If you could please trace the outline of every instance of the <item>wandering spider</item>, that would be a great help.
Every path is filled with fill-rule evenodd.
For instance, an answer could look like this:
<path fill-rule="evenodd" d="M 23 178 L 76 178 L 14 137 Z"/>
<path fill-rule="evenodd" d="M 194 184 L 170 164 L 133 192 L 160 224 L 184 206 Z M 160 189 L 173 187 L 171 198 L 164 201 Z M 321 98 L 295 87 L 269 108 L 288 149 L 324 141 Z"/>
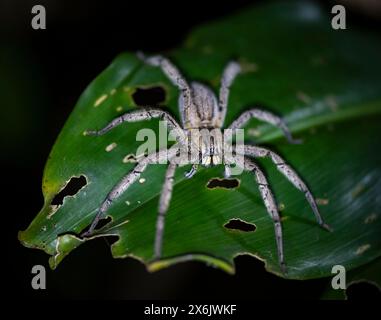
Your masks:
<path fill-rule="evenodd" d="M 197 165 L 199 164 L 205 167 L 221 164 L 225 165 L 225 174 L 229 175 L 231 164 L 238 164 L 233 156 L 224 151 L 228 148 L 222 139 L 216 138 L 209 140 L 199 136 L 195 139 L 191 139 L 191 132 L 201 130 L 222 132 L 226 113 L 230 87 L 236 77 L 241 71 L 241 66 L 236 62 L 230 62 L 223 72 L 218 102 L 214 93 L 205 85 L 195 82 L 188 83 L 175 66 L 166 57 L 158 56 L 146 57 L 139 53 L 139 58 L 149 65 L 160 67 L 169 80 L 180 90 L 179 103 L 179 109 L 181 116 L 181 125 L 167 112 L 159 108 L 148 107 L 129 112 L 113 120 L 105 127 L 98 131 L 86 131 L 86 135 L 102 135 L 124 122 L 134 122 L 156 118 L 163 119 L 168 127 L 175 132 L 178 148 L 162 149 L 138 160 L 136 167 L 124 177 L 109 193 L 98 210 L 97 214 L 88 230 L 83 236 L 90 236 L 101 218 L 103 218 L 113 201 L 123 193 L 137 180 L 148 165 L 165 159 L 169 161 L 159 203 L 154 248 L 154 259 L 161 258 L 165 215 L 168 209 L 172 193 L 175 170 L 179 163 L 176 159 L 180 149 L 185 150 L 186 155 L 195 154 L 191 161 L 188 156 L 188 164 L 193 164 L 191 170 L 185 174 L 187 178 L 191 178 L 197 171 Z M 245 145 L 240 151 L 233 147 L 233 153 L 239 154 L 243 160 L 241 164 L 243 170 L 253 172 L 262 198 L 268 212 L 274 223 L 277 248 L 279 263 L 283 272 L 286 270 L 284 256 L 282 230 L 278 208 L 264 173 L 250 158 L 270 158 L 280 172 L 298 189 L 303 192 L 313 211 L 319 225 L 325 229 L 330 230 L 329 226 L 325 224 L 319 212 L 314 198 L 305 184 L 297 174 L 279 155 L 268 149 L 261 147 L 249 145 Z M 290 143 L 296 143 L 285 123 L 281 118 L 269 112 L 255 108 L 242 113 L 228 128 L 234 130 L 242 128 L 252 117 L 280 128 Z"/>

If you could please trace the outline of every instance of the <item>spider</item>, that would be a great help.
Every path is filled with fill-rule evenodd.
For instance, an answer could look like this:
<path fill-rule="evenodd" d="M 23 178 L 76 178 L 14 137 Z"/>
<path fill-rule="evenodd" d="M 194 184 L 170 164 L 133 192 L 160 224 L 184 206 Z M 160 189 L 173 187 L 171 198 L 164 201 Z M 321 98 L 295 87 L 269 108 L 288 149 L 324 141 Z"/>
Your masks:
<path fill-rule="evenodd" d="M 148 57 L 138 52 L 138 57 L 145 63 L 151 66 L 160 67 L 162 71 L 172 83 L 180 90 L 179 101 L 179 109 L 181 117 L 181 125 L 167 112 L 159 108 L 153 107 L 142 108 L 125 114 L 116 118 L 100 131 L 86 131 L 87 135 L 101 136 L 124 122 L 134 122 L 156 118 L 164 120 L 168 128 L 176 132 L 178 145 L 183 148 L 189 153 L 195 150 L 197 155 L 190 171 L 185 174 L 187 178 L 191 178 L 197 171 L 198 165 L 208 167 L 223 163 L 225 167 L 225 175 L 229 177 L 230 167 L 234 163 L 234 159 L 224 153 L 224 142 L 220 139 L 212 139 L 210 145 L 203 139 L 196 139 L 197 142 L 191 141 L 189 133 L 196 129 L 217 130 L 222 131 L 226 114 L 230 88 L 238 74 L 242 72 L 241 64 L 234 61 L 228 63 L 223 72 L 218 100 L 210 88 L 198 82 L 188 83 L 174 64 L 168 59 L 159 55 Z M 286 266 L 284 256 L 282 228 L 277 205 L 267 180 L 263 172 L 251 158 L 270 158 L 279 171 L 298 189 L 303 192 L 312 209 L 318 223 L 323 228 L 330 231 L 330 227 L 324 222 L 319 212 L 314 198 L 306 185 L 294 170 L 276 153 L 263 147 L 247 145 L 239 152 L 243 159 L 242 164 L 243 170 L 252 172 L 259 187 L 260 193 L 267 211 L 274 223 L 278 260 L 282 271 L 286 273 Z M 167 168 L 159 202 L 154 245 L 154 259 L 160 259 L 162 254 L 162 246 L 165 221 L 165 215 L 168 210 L 171 198 L 175 171 L 179 163 L 174 160 L 178 152 L 175 148 L 160 150 L 138 160 L 135 168 L 124 177 L 109 193 L 99 208 L 97 213 L 88 230 L 83 236 L 90 236 L 94 231 L 100 219 L 104 217 L 111 204 L 137 180 L 148 165 L 167 158 L 169 163 Z M 256 108 L 244 112 L 227 127 L 233 130 L 244 127 L 252 117 L 280 128 L 290 143 L 300 143 L 294 140 L 283 119 L 270 112 Z"/>

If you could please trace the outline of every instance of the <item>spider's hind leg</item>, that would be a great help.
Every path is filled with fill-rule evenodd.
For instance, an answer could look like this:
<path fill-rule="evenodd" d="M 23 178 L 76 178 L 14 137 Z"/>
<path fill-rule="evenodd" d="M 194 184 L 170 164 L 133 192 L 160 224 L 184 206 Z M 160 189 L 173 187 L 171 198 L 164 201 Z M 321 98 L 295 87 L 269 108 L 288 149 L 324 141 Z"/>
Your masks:
<path fill-rule="evenodd" d="M 113 201 L 126 191 L 140 176 L 143 171 L 147 168 L 147 162 L 142 162 L 137 164 L 134 169 L 130 172 L 110 191 L 101 205 L 98 211 L 89 228 L 86 232 L 82 234 L 83 237 L 87 237 L 92 235 L 96 227 L 101 219 L 104 218 L 105 214 L 111 205 Z"/>
<path fill-rule="evenodd" d="M 262 158 L 265 157 L 269 157 L 276 166 L 279 171 L 299 190 L 303 192 L 314 213 L 314 214 L 319 225 L 323 228 L 328 231 L 332 231 L 329 225 L 325 223 L 322 217 L 319 212 L 316 202 L 312 194 L 304 182 L 299 176 L 279 155 L 272 151 L 262 147 L 252 146 L 246 145 L 244 151 L 245 155 L 249 156 Z"/>
<path fill-rule="evenodd" d="M 121 181 L 110 191 L 101 205 L 97 213 L 88 230 L 80 236 L 87 237 L 92 235 L 98 223 L 104 216 L 107 211 L 113 202 L 115 200 L 125 192 L 140 176 L 147 168 L 148 164 L 153 163 L 162 163 L 163 159 L 168 159 L 172 157 L 176 154 L 177 150 L 175 149 L 163 149 L 151 154 L 147 157 L 140 160 L 133 170 L 123 177 Z"/>
<path fill-rule="evenodd" d="M 276 204 L 275 199 L 271 191 L 267 180 L 264 174 L 260 168 L 249 159 L 245 158 L 244 167 L 245 170 L 253 172 L 256 180 L 259 186 L 260 193 L 267 210 L 274 223 L 275 234 L 277 247 L 278 258 L 281 270 L 286 275 L 287 270 L 284 258 L 283 240 L 282 229 L 279 212 Z"/>
<path fill-rule="evenodd" d="M 164 232 L 165 220 L 165 215 L 168 210 L 172 194 L 173 187 L 173 183 L 176 165 L 171 163 L 168 167 L 166 172 L 165 181 L 163 186 L 159 204 L 158 215 L 156 225 L 156 230 L 154 248 L 154 259 L 158 259 L 161 257 L 162 249 L 163 236 Z"/>

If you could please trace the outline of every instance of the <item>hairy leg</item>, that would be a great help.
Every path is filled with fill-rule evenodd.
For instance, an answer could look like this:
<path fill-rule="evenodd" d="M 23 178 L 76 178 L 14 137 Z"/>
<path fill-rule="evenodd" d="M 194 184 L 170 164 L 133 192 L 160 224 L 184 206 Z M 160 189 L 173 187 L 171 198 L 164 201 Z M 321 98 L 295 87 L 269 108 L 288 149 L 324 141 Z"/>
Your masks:
<path fill-rule="evenodd" d="M 128 189 L 140 176 L 145 170 L 150 163 L 160 162 L 167 158 L 169 159 L 175 155 L 177 151 L 174 149 L 165 150 L 167 149 L 154 153 L 149 155 L 138 162 L 134 169 L 131 171 L 116 185 L 113 188 L 108 194 L 98 210 L 97 214 L 91 224 L 89 230 L 81 236 L 90 236 L 94 231 L 98 223 L 105 215 L 105 214 L 114 201 Z"/>
<path fill-rule="evenodd" d="M 173 187 L 174 173 L 175 175 L 176 164 L 169 164 L 166 172 L 165 181 L 162 190 L 159 204 L 158 217 L 157 216 L 156 231 L 154 249 L 154 258 L 157 259 L 161 258 L 162 248 L 163 237 L 165 222 L 165 215 L 169 207 L 170 202 L 172 194 Z"/>
<path fill-rule="evenodd" d="M 183 142 L 186 140 L 186 136 L 182 129 L 175 119 L 168 113 L 163 110 L 156 108 L 143 108 L 141 109 L 132 111 L 124 114 L 116 118 L 103 128 L 97 131 L 98 130 L 90 131 L 92 130 L 85 131 L 85 135 L 92 135 L 99 136 L 104 134 L 116 127 L 125 122 L 137 122 L 156 118 L 160 118 L 166 121 L 169 130 L 173 130 L 177 137 L 179 137 L 180 141 Z"/>
<path fill-rule="evenodd" d="M 196 173 L 198 169 L 198 164 L 193 164 L 191 169 L 187 172 L 185 173 L 185 177 L 189 179 L 193 177 Z"/>
<path fill-rule="evenodd" d="M 233 130 L 241 128 L 247 124 L 250 119 L 255 118 L 262 121 L 269 123 L 277 127 L 282 130 L 285 136 L 290 143 L 299 143 L 302 141 L 293 139 L 290 131 L 285 123 L 283 119 L 270 112 L 259 109 L 251 109 L 244 112 L 228 127 Z"/>
<path fill-rule="evenodd" d="M 313 211 L 317 221 L 320 226 L 326 230 L 331 231 L 331 229 L 323 220 L 320 214 L 315 200 L 310 191 L 304 182 L 292 168 L 278 155 L 272 151 L 262 147 L 253 146 L 245 145 L 244 152 L 246 156 L 255 157 L 261 158 L 266 157 L 270 158 L 280 172 L 298 189 L 303 192 Z"/>
<path fill-rule="evenodd" d="M 147 57 L 142 53 L 138 53 L 138 57 L 142 60 L 149 65 L 161 68 L 164 73 L 173 84 L 173 85 L 177 86 L 181 93 L 179 106 L 183 124 L 185 129 L 186 128 L 196 127 L 196 123 L 193 123 L 195 119 L 198 119 L 195 108 L 192 107 L 192 91 L 189 85 L 178 69 L 166 58 L 162 56 L 158 55 Z"/>
<path fill-rule="evenodd" d="M 232 60 L 225 68 L 221 80 L 221 85 L 219 95 L 219 116 L 216 124 L 218 127 L 222 127 L 224 122 L 227 110 L 228 101 L 230 88 L 234 81 L 236 77 L 241 71 L 241 66 L 236 62 Z"/>
<path fill-rule="evenodd" d="M 276 239 L 278 256 L 279 262 L 282 272 L 286 273 L 286 267 L 284 259 L 282 228 L 281 224 L 280 217 L 276 203 L 273 195 L 271 191 L 267 180 L 265 176 L 259 167 L 253 162 L 245 157 L 244 169 L 247 171 L 253 172 L 256 180 L 259 186 L 260 193 L 266 207 L 267 211 L 272 219 L 274 224 L 275 234 Z"/>
<path fill-rule="evenodd" d="M 225 178 L 230 178 L 231 176 L 231 169 L 230 165 L 225 165 L 224 169 L 225 167 L 224 174 Z"/>

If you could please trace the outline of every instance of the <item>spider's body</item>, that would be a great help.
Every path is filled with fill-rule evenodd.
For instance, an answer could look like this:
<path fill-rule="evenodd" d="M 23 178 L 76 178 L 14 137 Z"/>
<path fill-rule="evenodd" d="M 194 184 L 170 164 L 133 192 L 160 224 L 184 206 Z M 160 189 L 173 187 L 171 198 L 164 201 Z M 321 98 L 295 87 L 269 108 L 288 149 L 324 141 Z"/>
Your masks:
<path fill-rule="evenodd" d="M 222 130 L 227 109 L 227 105 L 230 88 L 235 78 L 241 71 L 240 64 L 231 61 L 224 70 L 221 81 L 221 86 L 218 100 L 211 89 L 204 85 L 194 81 L 189 85 L 176 67 L 167 59 L 161 56 L 146 57 L 140 55 L 141 60 L 150 65 L 160 67 L 169 80 L 180 89 L 179 106 L 181 118 L 181 125 L 168 113 L 159 108 L 148 107 L 127 113 L 115 119 L 104 128 L 98 131 L 86 131 L 90 135 L 102 135 L 120 124 L 124 122 L 133 122 L 155 118 L 162 118 L 175 135 L 177 140 L 177 148 L 163 149 L 138 161 L 136 167 L 123 178 L 110 192 L 105 199 L 85 236 L 92 234 L 99 220 L 103 217 L 114 200 L 136 181 L 149 164 L 165 159 L 169 162 L 159 204 L 153 257 L 157 259 L 161 257 L 164 228 L 164 218 L 169 206 L 172 192 L 175 169 L 180 163 L 177 157 L 179 150 L 185 151 L 186 163 L 193 164 L 192 169 L 185 175 L 190 179 L 197 171 L 197 165 L 208 167 L 220 164 L 225 165 L 225 174 L 229 175 L 231 164 L 239 165 L 244 170 L 252 172 L 259 186 L 259 190 L 267 210 L 274 223 L 279 262 L 284 272 L 285 270 L 282 230 L 278 209 L 266 178 L 262 171 L 250 158 L 267 157 L 271 159 L 281 173 L 297 188 L 303 192 L 313 211 L 320 226 L 329 229 L 320 216 L 316 203 L 311 193 L 305 184 L 292 168 L 278 155 L 271 150 L 256 146 L 245 145 L 242 150 L 229 145 L 224 140 Z M 228 128 L 233 131 L 243 127 L 252 117 L 276 126 L 281 129 L 289 142 L 295 143 L 287 127 L 282 119 L 271 113 L 260 109 L 249 109 L 238 117 Z M 242 163 L 237 162 L 232 153 L 240 155 L 243 159 Z"/>

